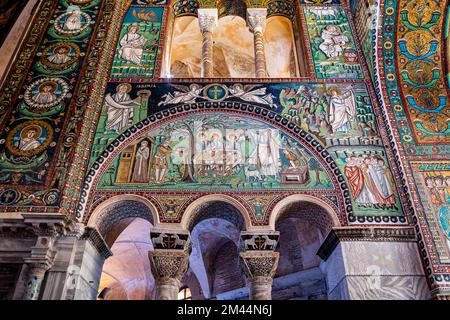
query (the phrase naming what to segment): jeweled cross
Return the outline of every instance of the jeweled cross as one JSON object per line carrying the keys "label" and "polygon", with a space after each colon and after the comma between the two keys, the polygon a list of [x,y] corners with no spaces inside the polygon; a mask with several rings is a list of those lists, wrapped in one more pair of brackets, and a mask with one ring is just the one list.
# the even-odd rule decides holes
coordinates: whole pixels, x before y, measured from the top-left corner
{"label": "jeweled cross", "polygon": [[223,93],[223,89],[216,85],[215,85],[213,90],[210,91],[214,94],[214,99],[217,100],[219,99],[219,94],[222,94]]}

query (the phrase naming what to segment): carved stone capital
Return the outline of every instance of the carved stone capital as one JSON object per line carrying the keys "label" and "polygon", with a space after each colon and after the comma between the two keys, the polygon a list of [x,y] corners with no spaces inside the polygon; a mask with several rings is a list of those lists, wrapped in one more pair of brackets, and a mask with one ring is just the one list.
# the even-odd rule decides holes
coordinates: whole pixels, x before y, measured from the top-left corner
{"label": "carved stone capital", "polygon": [[173,282],[180,281],[188,267],[189,256],[187,252],[180,250],[157,250],[153,251],[148,252],[152,273],[156,281],[160,284],[173,284]]}
{"label": "carved stone capital", "polygon": [[263,32],[265,28],[267,15],[267,9],[265,8],[248,8],[247,11],[247,21],[249,28],[251,32]]}
{"label": "carved stone capital", "polygon": [[36,261],[32,262],[28,261],[29,271],[29,275],[35,277],[39,278],[43,278],[47,270],[48,271],[52,266],[52,262],[54,261],[48,260],[40,262]]}
{"label": "carved stone capital", "polygon": [[218,24],[218,10],[213,8],[201,8],[203,9],[198,9],[198,18],[200,30],[202,34],[207,32],[212,33],[214,29]]}
{"label": "carved stone capital", "polygon": [[259,283],[264,283],[271,282],[277,268],[279,259],[279,253],[271,251],[248,251],[246,252],[241,252],[240,256],[242,260],[244,271],[249,281]]}
{"label": "carved stone capital", "polygon": [[22,214],[23,220],[24,218],[24,223],[32,228],[35,234],[39,237],[44,236],[48,236],[54,238],[65,235],[71,228],[73,222],[72,222],[71,218],[61,214]]}

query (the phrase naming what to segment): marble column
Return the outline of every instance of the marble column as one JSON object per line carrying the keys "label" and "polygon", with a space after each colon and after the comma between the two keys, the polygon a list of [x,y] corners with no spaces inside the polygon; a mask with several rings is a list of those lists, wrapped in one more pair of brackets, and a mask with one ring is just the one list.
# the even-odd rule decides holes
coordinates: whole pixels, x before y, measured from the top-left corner
{"label": "marble column", "polygon": [[189,256],[187,252],[180,250],[169,250],[164,249],[148,252],[149,256],[152,273],[155,279],[155,300],[177,300],[182,278],[187,269]]}
{"label": "marble column", "polygon": [[250,300],[271,300],[272,294],[272,282],[278,265],[279,257],[279,253],[272,251],[248,251],[240,253],[244,268],[245,273],[250,284]]}
{"label": "marble column", "polygon": [[255,64],[255,74],[256,78],[266,78],[267,74],[266,61],[263,34],[266,22],[267,13],[267,9],[263,8],[247,8],[247,22],[250,30],[254,35],[254,42]]}
{"label": "marble column", "polygon": [[22,299],[25,300],[37,300],[41,289],[42,282],[47,271],[52,267],[56,252],[53,247],[54,242],[57,234],[52,230],[46,231],[39,235],[34,247],[31,248],[31,254],[29,258],[25,259],[25,263],[27,267],[27,271],[25,275],[25,282],[26,284]]}
{"label": "marble column", "polygon": [[26,285],[25,292],[24,290],[23,300],[36,300],[38,299],[41,287],[45,274],[50,268],[51,264],[43,262],[44,263],[33,263],[28,265],[27,280]]}
{"label": "marble column", "polygon": [[216,27],[218,23],[218,9],[207,9],[198,9],[198,18],[201,34],[202,32],[202,77],[206,78],[210,78],[214,76],[213,59],[213,33],[214,27]]}

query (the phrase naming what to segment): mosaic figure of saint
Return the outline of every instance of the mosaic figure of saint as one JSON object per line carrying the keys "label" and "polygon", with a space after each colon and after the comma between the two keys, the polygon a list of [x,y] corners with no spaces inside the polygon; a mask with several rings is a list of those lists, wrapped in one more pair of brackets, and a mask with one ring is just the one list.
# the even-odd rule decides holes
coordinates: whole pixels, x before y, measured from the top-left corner
{"label": "mosaic figure of saint", "polygon": [[44,83],[40,85],[37,93],[33,94],[32,98],[31,98],[33,102],[40,104],[51,104],[57,101],[57,96],[56,98],[55,92],[57,88],[57,84],[53,82],[44,82]]}
{"label": "mosaic figure of saint", "polygon": [[256,139],[256,147],[249,159],[250,164],[254,165],[258,170],[261,175],[265,177],[274,176],[277,180],[279,175],[278,168],[279,161],[280,157],[279,153],[280,147],[274,137],[271,129],[264,130],[266,131],[257,132]]}
{"label": "mosaic figure of saint", "polygon": [[330,119],[330,124],[332,127],[333,133],[342,132],[346,133],[352,129],[352,124],[356,117],[356,101],[352,90],[349,90],[341,94],[340,90],[333,88],[330,91],[330,95],[331,97],[329,105]]}
{"label": "mosaic figure of saint", "polygon": [[23,129],[20,135],[20,139],[17,146],[19,150],[24,151],[30,151],[35,149],[39,147],[41,144],[38,140],[42,133],[42,129],[38,126],[34,125],[30,126],[28,126]]}
{"label": "mosaic figure of saint", "polygon": [[70,55],[69,57],[70,49],[68,46],[61,46],[54,49],[52,54],[50,54],[47,58],[48,61],[55,64],[64,64],[71,60]]}
{"label": "mosaic figure of saint", "polygon": [[127,61],[136,65],[142,65],[142,59],[144,50],[144,46],[147,42],[144,36],[143,36],[138,33],[139,29],[139,25],[132,25],[128,28],[128,32],[124,35],[120,41],[119,57]]}
{"label": "mosaic figure of saint", "polygon": [[82,27],[82,16],[80,11],[79,10],[75,10],[70,13],[65,21],[63,26],[63,30],[68,31],[73,31],[80,30]]}
{"label": "mosaic figure of saint", "polygon": [[148,141],[143,140],[141,143],[136,153],[133,174],[132,178],[132,182],[141,183],[148,182],[148,163],[150,155],[150,149],[148,145]]}
{"label": "mosaic figure of saint", "polygon": [[132,88],[130,84],[123,83],[118,85],[116,89],[116,93],[112,95],[108,93],[105,98],[107,106],[107,118],[106,129],[107,131],[111,130],[119,133],[120,130],[125,127],[132,124],[132,121],[134,113],[134,108],[140,105],[139,98],[131,99],[129,92],[130,92]]}
{"label": "mosaic figure of saint", "polygon": [[379,204],[386,205],[395,205],[395,199],[393,189],[391,185],[389,172],[385,164],[383,159],[376,157],[371,157],[369,161],[368,172],[373,183],[375,192],[374,192]]}

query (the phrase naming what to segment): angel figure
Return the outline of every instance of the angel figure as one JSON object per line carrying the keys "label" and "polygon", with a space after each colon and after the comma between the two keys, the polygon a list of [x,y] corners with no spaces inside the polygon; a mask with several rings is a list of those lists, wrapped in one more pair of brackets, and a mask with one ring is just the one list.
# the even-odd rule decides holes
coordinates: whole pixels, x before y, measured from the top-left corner
{"label": "angel figure", "polygon": [[191,84],[189,87],[181,85],[174,85],[174,87],[181,91],[175,91],[173,94],[169,93],[162,96],[165,100],[158,102],[158,106],[162,105],[177,104],[190,104],[195,103],[197,98],[201,98],[200,94],[203,89],[197,84]]}
{"label": "angel figure", "polygon": [[232,96],[248,102],[258,103],[261,104],[268,105],[272,108],[277,108],[274,106],[273,95],[266,93],[266,88],[262,87],[258,88],[254,85],[246,85],[236,84],[228,90]]}

